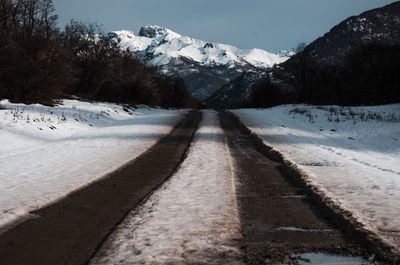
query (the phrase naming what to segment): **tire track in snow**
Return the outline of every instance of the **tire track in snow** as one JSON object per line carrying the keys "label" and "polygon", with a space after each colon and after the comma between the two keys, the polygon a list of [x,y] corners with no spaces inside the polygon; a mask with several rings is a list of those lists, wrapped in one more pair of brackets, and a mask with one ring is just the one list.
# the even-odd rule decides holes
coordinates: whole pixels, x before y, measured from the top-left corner
{"label": "tire track in snow", "polygon": [[213,111],[205,111],[203,118],[187,157],[175,175],[157,191],[136,211],[131,213],[110,238],[90,264],[191,264],[241,264],[241,254],[237,246],[241,235],[240,231],[241,227],[235,193],[235,186],[230,157],[224,134],[219,123],[217,113]]}
{"label": "tire track in snow", "polygon": [[36,218],[32,218],[10,228],[0,236],[0,256],[1,264],[28,264],[32,265],[55,264],[71,265],[88,263],[106,239],[129,213],[172,175],[181,163],[193,139],[194,134],[202,117],[198,111],[192,111],[166,136],[141,155],[119,170],[100,180],[82,189],[70,194],[65,198],[47,207],[31,212]]}

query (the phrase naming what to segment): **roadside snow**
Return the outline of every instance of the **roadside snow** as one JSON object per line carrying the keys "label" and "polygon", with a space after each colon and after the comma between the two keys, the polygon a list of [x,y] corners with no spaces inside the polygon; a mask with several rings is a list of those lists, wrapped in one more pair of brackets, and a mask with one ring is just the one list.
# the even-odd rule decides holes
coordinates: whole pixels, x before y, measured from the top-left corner
{"label": "roadside snow", "polygon": [[74,100],[64,100],[60,106],[50,107],[39,105],[10,104],[6,99],[0,102],[0,226],[13,222],[20,217],[25,217],[29,212],[65,196],[69,193],[86,185],[108,174],[138,156],[159,140],[163,136],[169,133],[177,122],[182,118],[183,111],[154,109],[144,107],[137,109],[128,109],[116,104],[102,103],[91,103]]}
{"label": "roadside snow", "polygon": [[136,211],[131,213],[117,229],[90,264],[238,264],[239,250],[234,246],[235,239],[240,238],[240,223],[235,193],[235,185],[231,162],[223,131],[220,127],[217,114],[212,111],[205,111],[200,126],[188,155],[176,173]]}
{"label": "roadside snow", "polygon": [[294,163],[308,175],[310,182],[341,206],[345,210],[349,210],[368,229],[376,233],[383,239],[400,251],[400,115],[400,104],[369,107],[359,107],[343,108],[336,106],[328,106],[320,107],[300,105],[292,105],[280,106],[265,110],[245,109],[233,111],[251,130],[262,138],[267,144],[283,154],[285,158]]}

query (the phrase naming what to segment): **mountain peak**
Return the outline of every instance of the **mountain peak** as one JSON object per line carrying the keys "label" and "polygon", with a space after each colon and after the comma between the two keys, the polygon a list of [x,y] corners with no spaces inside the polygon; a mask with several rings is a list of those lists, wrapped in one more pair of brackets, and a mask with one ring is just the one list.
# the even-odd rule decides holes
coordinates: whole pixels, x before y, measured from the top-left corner
{"label": "mountain peak", "polygon": [[242,65],[249,64],[255,67],[266,68],[270,67],[287,59],[288,57],[270,53],[260,49],[240,49],[230,45],[208,42],[181,35],[167,28],[155,25],[145,25],[139,31],[138,36],[128,31],[114,31],[111,36],[121,48],[130,50],[134,52],[140,52],[139,57],[144,58],[154,65],[164,65],[170,63],[172,59],[176,59],[183,57],[205,65],[228,65],[233,66],[237,64]]}
{"label": "mountain peak", "polygon": [[155,38],[160,35],[168,35],[168,33],[167,29],[156,25],[145,25],[147,26],[143,26],[139,31],[139,33],[138,35],[142,37],[153,38]]}
{"label": "mountain peak", "polygon": [[181,35],[171,30],[164,27],[159,26],[155,25],[148,25],[141,27],[141,29],[139,31],[138,36],[143,37],[151,38],[153,39],[160,38],[160,37],[164,38],[168,36],[168,39],[178,38],[182,36]]}
{"label": "mountain peak", "polygon": [[252,70],[257,71],[264,71],[265,68],[269,68],[288,59],[288,57],[277,54],[273,54],[261,49],[240,49],[231,45],[204,41],[186,36],[181,35],[167,28],[154,25],[148,25],[142,27],[137,35],[130,31],[123,30],[112,32],[109,36],[121,49],[131,51],[140,59],[148,65],[153,65],[160,66],[163,74],[181,76],[186,83],[191,94],[199,100],[204,100],[224,85],[245,72]]}

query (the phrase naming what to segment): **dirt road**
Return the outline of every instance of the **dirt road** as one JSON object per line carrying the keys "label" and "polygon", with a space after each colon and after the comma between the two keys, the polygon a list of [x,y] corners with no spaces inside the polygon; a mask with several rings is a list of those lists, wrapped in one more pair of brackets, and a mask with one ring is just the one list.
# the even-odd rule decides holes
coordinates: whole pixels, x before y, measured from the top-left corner
{"label": "dirt road", "polygon": [[288,181],[280,171],[281,164],[271,160],[256,150],[248,132],[244,132],[238,121],[230,112],[220,112],[221,124],[225,131],[237,169],[237,176],[239,184],[237,190],[243,237],[241,244],[244,254],[245,261],[250,264],[289,262],[294,262],[300,258],[295,253],[313,253],[322,252],[334,254],[341,254],[355,256],[368,254],[349,238],[337,227],[330,223],[318,210],[309,199],[305,190]]}
{"label": "dirt road", "polygon": [[216,264],[242,264],[241,253],[237,243],[241,235],[241,228],[236,199],[233,170],[229,152],[225,139],[224,133],[220,126],[217,112],[210,110],[204,110],[200,126],[195,135],[190,149],[185,159],[172,177],[157,190],[152,195],[144,204],[130,214],[111,236],[91,262],[92,265],[121,264]]}
{"label": "dirt road", "polygon": [[[271,160],[257,151],[249,135],[241,126],[232,114],[226,112],[216,113],[212,111],[204,111],[204,117],[197,132],[193,135],[201,119],[201,113],[195,112],[189,115],[164,139],[121,171],[80,191],[53,205],[32,213],[38,217],[28,220],[0,236],[0,260],[1,264],[155,264],[262,264],[297,264],[320,258],[324,261],[328,257],[312,254],[320,252],[356,256],[368,256],[367,252],[321,214],[303,189],[288,181],[280,171],[280,164]],[[361,258],[352,259],[339,263],[340,258],[334,258],[335,264],[361,264]]]}
{"label": "dirt road", "polygon": [[38,217],[26,221],[0,236],[0,263],[10,265],[39,264],[43,265],[70,264],[84,264],[88,262],[99,246],[121,220],[150,193],[170,176],[181,162],[192,139],[193,134],[201,118],[201,113],[193,112],[186,117],[172,132],[144,154],[123,169],[104,179],[81,190],[50,206],[31,213]]}

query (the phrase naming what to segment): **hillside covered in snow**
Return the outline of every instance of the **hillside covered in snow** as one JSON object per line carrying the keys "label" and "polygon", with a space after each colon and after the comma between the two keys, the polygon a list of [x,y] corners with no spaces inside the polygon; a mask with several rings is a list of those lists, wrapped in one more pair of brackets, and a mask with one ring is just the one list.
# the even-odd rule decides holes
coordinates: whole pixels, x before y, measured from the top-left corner
{"label": "hillside covered in snow", "polygon": [[127,49],[140,55],[144,59],[155,65],[161,66],[170,63],[172,59],[183,57],[187,58],[199,63],[209,65],[229,65],[233,67],[235,64],[244,65],[249,64],[256,67],[269,68],[284,61],[288,58],[279,54],[273,54],[261,49],[240,49],[231,45],[208,42],[181,35],[169,29],[158,26],[143,26],[140,30],[138,35],[130,31],[123,30],[111,32],[110,35],[122,49]]}
{"label": "hillside covered in snow", "polygon": [[261,71],[274,65],[284,62],[289,58],[287,53],[273,54],[261,49],[240,49],[231,45],[208,42],[181,35],[169,29],[157,26],[143,26],[137,35],[130,31],[123,30],[110,32],[109,36],[117,46],[124,50],[128,50],[132,52],[145,63],[151,65],[160,66],[165,74],[179,76],[184,79],[189,91],[193,96],[202,101],[233,80],[249,70],[256,71]]}

